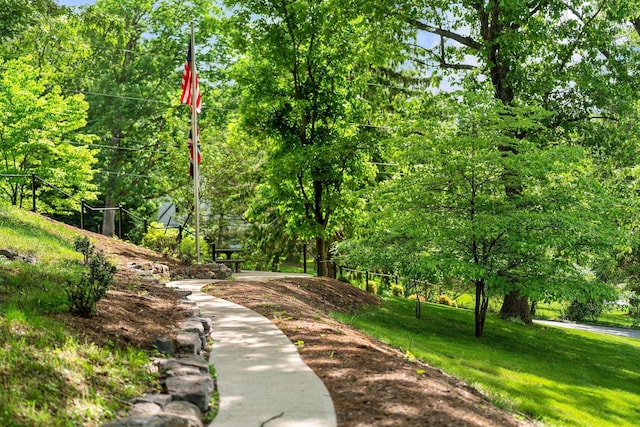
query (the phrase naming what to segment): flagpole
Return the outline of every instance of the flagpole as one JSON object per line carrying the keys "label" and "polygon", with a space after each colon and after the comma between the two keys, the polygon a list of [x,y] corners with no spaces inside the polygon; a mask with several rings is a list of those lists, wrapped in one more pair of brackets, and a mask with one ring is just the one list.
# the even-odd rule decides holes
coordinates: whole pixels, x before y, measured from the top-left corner
{"label": "flagpole", "polygon": [[194,207],[195,229],[196,259],[196,263],[200,263],[199,219],[199,166],[198,162],[199,150],[199,137],[197,123],[197,80],[195,48],[194,22],[192,19],[191,24],[191,76],[191,111],[192,117],[191,117],[193,152],[193,171],[194,193]]}

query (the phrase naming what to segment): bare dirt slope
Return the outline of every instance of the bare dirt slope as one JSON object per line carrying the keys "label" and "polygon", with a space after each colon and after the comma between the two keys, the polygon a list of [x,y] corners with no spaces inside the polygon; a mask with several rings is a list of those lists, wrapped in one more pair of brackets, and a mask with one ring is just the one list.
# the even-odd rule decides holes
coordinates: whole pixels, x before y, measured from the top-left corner
{"label": "bare dirt slope", "polygon": [[[510,414],[494,407],[472,388],[432,367],[404,360],[402,353],[328,317],[330,311],[354,312],[367,305],[377,305],[378,298],[342,282],[318,278],[298,278],[264,283],[235,281],[218,282],[209,289],[210,293],[256,310],[270,319],[284,331],[294,343],[303,342],[302,355],[304,360],[323,380],[332,395],[340,426],[512,426],[525,425]],[[98,315],[88,320],[65,316],[79,334],[90,341],[109,342],[118,346],[131,345],[142,348],[151,348],[154,338],[169,335],[181,319],[176,295],[159,282],[146,280],[126,270],[128,261],[145,261],[161,262],[175,269],[178,264],[148,250],[88,232],[97,248],[106,252],[119,265],[115,284],[98,306]],[[424,375],[417,376],[416,369],[425,370]]]}

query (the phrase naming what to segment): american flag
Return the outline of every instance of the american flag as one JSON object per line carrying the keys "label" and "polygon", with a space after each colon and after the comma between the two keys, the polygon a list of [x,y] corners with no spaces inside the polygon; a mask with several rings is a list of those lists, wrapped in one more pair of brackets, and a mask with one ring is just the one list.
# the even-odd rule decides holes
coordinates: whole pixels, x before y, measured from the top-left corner
{"label": "american flag", "polygon": [[[181,83],[182,92],[180,100],[182,104],[188,104],[192,108],[192,60],[192,48],[190,44],[187,54],[187,57],[182,78],[182,85]],[[201,98],[199,88],[198,75],[196,74],[195,78],[196,100],[196,113],[201,114]]]}
{"label": "american flag", "polygon": [[[190,163],[189,170],[189,174],[193,179],[194,173],[194,166],[193,161],[194,157],[193,152],[193,143],[192,132],[190,129],[188,142],[189,152]],[[201,162],[201,152],[199,136],[199,132],[198,130],[197,151],[197,156],[198,166]]]}

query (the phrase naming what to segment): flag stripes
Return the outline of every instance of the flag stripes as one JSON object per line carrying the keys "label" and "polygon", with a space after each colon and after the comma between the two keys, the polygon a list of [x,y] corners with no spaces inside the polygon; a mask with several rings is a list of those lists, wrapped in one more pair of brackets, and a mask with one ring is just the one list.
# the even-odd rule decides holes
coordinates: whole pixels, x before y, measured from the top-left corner
{"label": "flag stripes", "polygon": [[[193,109],[192,95],[193,97],[192,59],[192,46],[190,45],[187,53],[187,57],[182,78],[182,82],[181,86],[182,90],[180,101],[183,104],[188,104]],[[195,77],[196,102],[195,103],[196,113],[201,114],[201,97],[199,89],[199,84],[198,73]]]}

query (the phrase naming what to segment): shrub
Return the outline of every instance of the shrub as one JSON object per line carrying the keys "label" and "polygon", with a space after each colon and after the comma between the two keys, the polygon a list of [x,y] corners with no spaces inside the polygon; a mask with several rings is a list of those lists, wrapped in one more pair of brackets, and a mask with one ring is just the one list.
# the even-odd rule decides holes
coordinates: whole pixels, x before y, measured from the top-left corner
{"label": "shrub", "polygon": [[592,322],[596,322],[604,310],[604,303],[591,300],[584,302],[575,299],[564,311],[562,317],[567,320],[578,322],[588,321]]}
{"label": "shrub", "polygon": [[457,305],[455,301],[445,294],[441,294],[437,299],[437,303],[440,304],[449,306],[453,307],[457,307]]}
{"label": "shrub", "polygon": [[404,286],[395,284],[390,286],[391,295],[395,297],[404,297]]}
{"label": "shrub", "polygon": [[172,254],[176,249],[178,245],[178,230],[174,228],[165,228],[161,223],[152,222],[147,232],[143,237],[141,242],[142,246],[167,255]]}
{"label": "shrub", "polygon": [[375,295],[378,291],[378,287],[376,283],[372,281],[368,281],[365,288],[367,292]]}
{"label": "shrub", "polygon": [[[178,247],[176,251],[176,254],[179,260],[184,264],[188,265],[193,264],[196,260],[196,246],[195,237],[189,236],[183,238]],[[200,255],[201,259],[210,259],[209,249],[205,242],[201,240],[200,243]]]}
{"label": "shrub", "polygon": [[84,317],[89,317],[95,314],[96,306],[99,301],[105,296],[108,289],[112,282],[116,267],[107,260],[102,251],[96,251],[94,246],[90,244],[87,237],[82,237],[75,240],[75,248],[84,255],[84,262],[85,270],[79,279],[67,281],[67,285],[65,289],[70,305],[70,310],[72,314]]}
{"label": "shrub", "polygon": [[629,315],[632,317],[640,317],[640,294],[636,291],[631,291],[631,293],[629,297]]}

